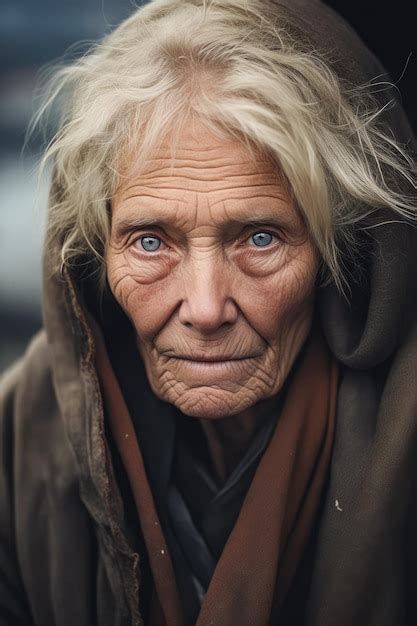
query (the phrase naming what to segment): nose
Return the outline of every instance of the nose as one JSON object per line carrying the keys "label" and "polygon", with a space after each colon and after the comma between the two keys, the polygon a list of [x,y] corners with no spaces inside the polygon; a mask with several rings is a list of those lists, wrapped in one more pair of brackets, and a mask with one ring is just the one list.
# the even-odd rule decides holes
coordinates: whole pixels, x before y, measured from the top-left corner
{"label": "nose", "polygon": [[211,257],[192,259],[189,263],[187,270],[184,276],[184,287],[185,295],[179,310],[179,321],[187,327],[193,328],[204,334],[212,333],[225,324],[233,325],[236,321],[238,316],[237,306],[231,296],[229,286],[230,282],[227,270],[218,258]]}

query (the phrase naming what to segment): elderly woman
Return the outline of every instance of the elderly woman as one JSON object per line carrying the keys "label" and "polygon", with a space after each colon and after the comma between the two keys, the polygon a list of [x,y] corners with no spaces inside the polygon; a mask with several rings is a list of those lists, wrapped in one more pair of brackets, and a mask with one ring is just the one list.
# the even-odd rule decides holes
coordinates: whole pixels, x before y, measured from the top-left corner
{"label": "elderly woman", "polygon": [[55,626],[397,626],[417,623],[416,474],[417,443],[416,218],[411,133],[401,109],[381,79],[383,70],[349,27],[328,8],[308,0],[156,0],[141,8],[82,59],[60,71],[52,81],[48,104],[64,93],[62,125],[44,156],[55,164],[45,252],[44,329],[3,379],[0,532],[0,625]]}

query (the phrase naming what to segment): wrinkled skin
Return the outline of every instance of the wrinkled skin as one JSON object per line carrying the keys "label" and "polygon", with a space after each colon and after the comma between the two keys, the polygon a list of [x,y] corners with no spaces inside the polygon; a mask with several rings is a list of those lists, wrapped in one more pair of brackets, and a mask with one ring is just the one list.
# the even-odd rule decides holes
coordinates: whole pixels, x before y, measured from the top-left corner
{"label": "wrinkled skin", "polygon": [[[194,120],[181,135],[172,175],[169,170],[170,154],[166,141],[147,163],[146,170],[140,175],[125,176],[112,202],[112,229],[106,252],[107,276],[113,294],[132,322],[137,332],[137,341],[151,387],[157,396],[179,408],[185,415],[215,419],[234,415],[243,416],[268,402],[280,389],[310,329],[319,256],[294,205],[267,158],[260,155],[254,160],[243,145],[235,139],[225,142]],[[250,220],[262,213],[265,217],[261,224],[242,224],[232,220]],[[140,227],[138,219],[157,219],[156,225]],[[190,360],[215,357],[218,363],[198,363]]]}

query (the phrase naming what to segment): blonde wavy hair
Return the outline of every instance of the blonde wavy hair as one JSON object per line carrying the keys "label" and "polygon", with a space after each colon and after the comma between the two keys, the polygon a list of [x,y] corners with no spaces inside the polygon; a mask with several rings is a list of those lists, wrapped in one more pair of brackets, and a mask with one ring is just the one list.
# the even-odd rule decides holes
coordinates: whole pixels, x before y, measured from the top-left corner
{"label": "blonde wavy hair", "polygon": [[[380,121],[382,109],[369,84],[354,86],[339,78],[331,63],[306,38],[295,36],[289,12],[283,6],[262,0],[155,0],[140,8],[76,62],[58,69],[49,81],[45,100],[34,120],[34,127],[57,99],[63,107],[59,130],[47,147],[41,165],[53,160],[55,187],[49,217],[48,238],[60,246],[60,265],[73,265],[79,257],[93,259],[101,270],[105,268],[104,251],[110,228],[112,198],[123,175],[123,166],[134,153],[139,169],[166,134],[174,130],[177,138],[190,115],[195,114],[219,137],[240,139],[251,152],[258,148],[271,158],[288,184],[323,259],[322,285],[333,279],[340,292],[349,286],[343,262],[359,250],[358,227],[366,227],[368,217],[383,206],[389,209],[389,218],[417,220],[413,190],[417,187],[413,160]],[[171,157],[175,163],[175,140]]]}

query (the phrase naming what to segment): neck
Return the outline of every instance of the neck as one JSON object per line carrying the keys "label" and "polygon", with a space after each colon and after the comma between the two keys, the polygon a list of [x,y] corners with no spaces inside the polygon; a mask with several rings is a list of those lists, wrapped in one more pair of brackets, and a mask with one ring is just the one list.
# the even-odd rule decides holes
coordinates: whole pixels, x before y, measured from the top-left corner
{"label": "neck", "polygon": [[224,482],[242,458],[260,427],[279,409],[277,395],[259,402],[238,414],[216,419],[199,419],[204,434],[216,475],[220,481]]}

